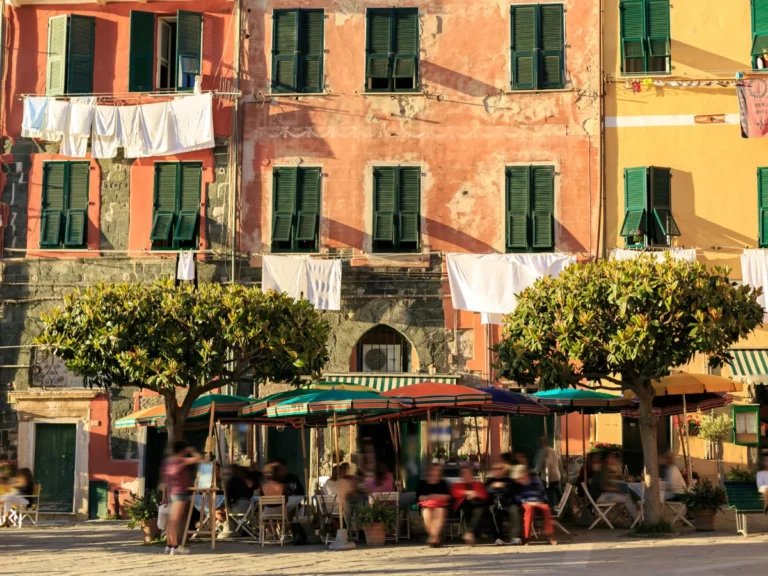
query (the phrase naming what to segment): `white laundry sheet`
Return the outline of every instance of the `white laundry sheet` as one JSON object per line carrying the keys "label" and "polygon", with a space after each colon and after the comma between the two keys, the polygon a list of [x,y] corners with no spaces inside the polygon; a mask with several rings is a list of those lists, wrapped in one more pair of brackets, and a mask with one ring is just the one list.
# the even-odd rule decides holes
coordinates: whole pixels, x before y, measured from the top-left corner
{"label": "white laundry sheet", "polygon": [[178,145],[186,149],[191,149],[203,146],[214,147],[214,132],[212,110],[212,93],[172,99],[169,103],[169,117],[173,124]]}
{"label": "white laundry sheet", "polygon": [[285,293],[294,299],[305,298],[311,302],[316,309],[323,310],[340,310],[341,300],[341,260],[322,260],[305,257],[267,255],[263,257],[262,270],[262,290],[274,290]]}
{"label": "white laundry sheet", "polygon": [[117,149],[120,143],[119,116],[117,107],[113,106],[96,106],[94,110],[94,116],[92,134],[92,156],[99,159],[104,158],[114,158],[117,153]]}
{"label": "white laundry sheet", "polygon": [[23,99],[23,114],[21,136],[28,138],[40,138],[44,128],[45,117],[48,101],[48,97],[28,97]]}
{"label": "white laundry sheet", "polygon": [[672,249],[659,251],[647,252],[639,250],[632,250],[616,248],[611,251],[610,260],[632,260],[637,258],[641,255],[646,255],[648,254],[653,255],[657,262],[664,262],[667,252],[675,259],[691,262],[696,262],[696,249]]}
{"label": "white laundry sheet", "polygon": [[85,158],[87,151],[87,144],[91,129],[96,98],[92,97],[75,97],[70,100],[69,112],[66,130],[62,138],[62,142],[60,150],[60,154],[67,156],[81,158]]}
{"label": "white laundry sheet", "polygon": [[766,300],[766,291],[768,291],[768,251],[761,249],[746,249],[741,256],[742,276],[743,283],[753,288],[762,287],[764,292],[758,297],[758,303],[764,308],[764,323],[768,322],[768,308]]}
{"label": "white laundry sheet", "polygon": [[57,142],[61,140],[67,129],[69,114],[70,103],[66,101],[55,100],[54,98],[48,98],[48,102],[46,107],[45,118],[41,138],[47,141]]}
{"label": "white laundry sheet", "polygon": [[517,296],[526,288],[534,284],[537,279],[547,275],[557,276],[567,266],[576,261],[574,257],[562,254],[549,253],[535,254],[469,254],[451,253],[446,255],[446,262],[453,305],[454,309],[481,313],[481,322],[485,324],[501,324],[502,316],[513,311],[517,305]]}

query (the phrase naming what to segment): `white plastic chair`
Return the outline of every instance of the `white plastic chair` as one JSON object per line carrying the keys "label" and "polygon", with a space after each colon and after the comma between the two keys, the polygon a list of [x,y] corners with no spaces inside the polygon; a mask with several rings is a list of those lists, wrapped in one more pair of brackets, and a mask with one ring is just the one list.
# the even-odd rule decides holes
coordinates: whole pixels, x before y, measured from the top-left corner
{"label": "white plastic chair", "polygon": [[641,497],[638,506],[638,513],[629,529],[634,529],[639,523],[643,522],[644,518],[645,502],[645,495],[646,489],[644,481],[641,486]]}
{"label": "white plastic chair", "polygon": [[573,485],[567,482],[565,490],[557,506],[554,507],[554,512],[552,522],[554,526],[565,533],[570,535],[570,533],[559,521],[566,509],[568,500],[570,497],[573,490]]}
{"label": "white plastic chair", "polygon": [[[338,495],[314,495],[314,499],[321,526],[324,524],[333,524],[334,518],[340,522],[340,509],[338,501]],[[324,543],[327,544],[333,537],[332,530],[326,531]]]}
{"label": "white plastic chair", "polygon": [[606,515],[618,504],[615,502],[597,503],[592,497],[585,482],[582,482],[581,485],[586,497],[591,505],[593,506],[598,516],[589,528],[591,530],[602,521],[605,522],[611,529],[615,529]]}

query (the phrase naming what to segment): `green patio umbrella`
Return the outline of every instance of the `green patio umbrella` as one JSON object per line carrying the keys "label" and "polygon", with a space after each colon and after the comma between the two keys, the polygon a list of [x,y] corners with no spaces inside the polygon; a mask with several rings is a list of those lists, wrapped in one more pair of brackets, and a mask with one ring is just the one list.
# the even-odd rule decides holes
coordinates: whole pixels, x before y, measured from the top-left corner
{"label": "green patio umbrella", "polygon": [[[209,418],[212,406],[215,406],[214,411],[216,417],[229,416],[237,415],[240,410],[255,401],[251,398],[232,395],[218,394],[207,394],[196,399],[193,403],[186,420],[191,423],[198,421],[203,421]],[[164,427],[167,417],[163,409],[162,413],[138,418],[138,425]]]}
{"label": "green patio umbrella", "polygon": [[[624,397],[596,391],[573,388],[563,388],[544,391],[533,394],[532,397],[548,408],[553,412],[565,414],[572,412],[580,412],[582,419],[582,444],[584,461],[585,483],[587,479],[586,458],[586,433],[584,415],[599,413],[616,413],[632,405]],[[566,416],[566,462],[569,462],[568,421]]]}

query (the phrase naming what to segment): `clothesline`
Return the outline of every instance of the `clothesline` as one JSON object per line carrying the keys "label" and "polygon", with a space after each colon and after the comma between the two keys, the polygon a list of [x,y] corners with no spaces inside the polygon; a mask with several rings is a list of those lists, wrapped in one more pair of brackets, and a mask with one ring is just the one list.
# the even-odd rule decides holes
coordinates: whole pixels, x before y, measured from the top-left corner
{"label": "clothesline", "polygon": [[[72,94],[53,96],[49,96],[45,94],[32,94],[24,93],[17,95],[17,99],[21,102],[24,98],[37,97],[45,97],[67,99],[83,97],[100,97],[116,99],[140,99],[143,97],[159,97],[163,96],[170,97],[182,97],[194,94],[189,91],[182,92],[174,91],[158,91],[156,92],[150,92],[102,93],[78,94]],[[243,92],[224,92],[213,90],[204,90],[199,94],[211,94],[215,97],[223,98],[224,97],[241,97]]]}

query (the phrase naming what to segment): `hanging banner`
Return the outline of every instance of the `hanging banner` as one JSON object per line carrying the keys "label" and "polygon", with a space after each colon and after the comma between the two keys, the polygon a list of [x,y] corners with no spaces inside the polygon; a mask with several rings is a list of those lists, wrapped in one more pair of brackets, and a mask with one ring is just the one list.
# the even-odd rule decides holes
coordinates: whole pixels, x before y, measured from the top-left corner
{"label": "hanging banner", "polygon": [[737,85],[737,92],[739,103],[742,138],[760,138],[768,136],[768,83],[760,79],[746,81]]}

